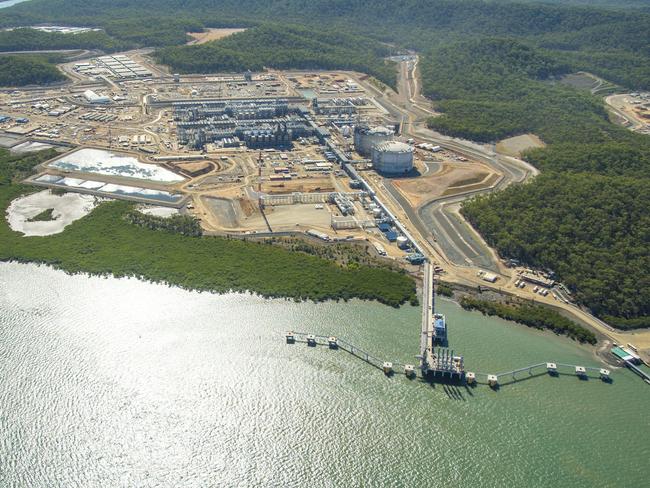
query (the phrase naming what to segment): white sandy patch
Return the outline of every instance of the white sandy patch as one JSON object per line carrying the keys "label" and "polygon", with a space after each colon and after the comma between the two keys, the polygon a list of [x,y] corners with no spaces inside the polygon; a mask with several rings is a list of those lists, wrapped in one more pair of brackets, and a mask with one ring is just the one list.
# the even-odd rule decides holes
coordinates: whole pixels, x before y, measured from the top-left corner
{"label": "white sandy patch", "polygon": [[9,152],[16,153],[26,153],[39,151],[52,148],[55,146],[49,144],[40,142],[32,141],[29,141],[22,143],[12,147]]}
{"label": "white sandy patch", "polygon": [[63,170],[87,172],[105,175],[129,177],[169,183],[183,181],[183,177],[158,165],[140,162],[136,157],[104,150],[85,148],[65,155],[50,163],[49,166]]}
{"label": "white sandy patch", "polygon": [[[21,197],[13,200],[8,208],[6,217],[11,229],[22,233],[26,236],[46,236],[62,232],[66,226],[90,213],[101,200],[94,196],[75,193],[67,193],[61,196],[52,194],[50,190],[40,192]],[[29,219],[48,209],[53,209],[52,216],[54,220],[29,222]]]}
{"label": "white sandy patch", "polygon": [[175,208],[158,206],[146,206],[138,208],[138,212],[139,211],[144,214],[156,216],[161,217],[170,217],[179,214],[179,210]]}

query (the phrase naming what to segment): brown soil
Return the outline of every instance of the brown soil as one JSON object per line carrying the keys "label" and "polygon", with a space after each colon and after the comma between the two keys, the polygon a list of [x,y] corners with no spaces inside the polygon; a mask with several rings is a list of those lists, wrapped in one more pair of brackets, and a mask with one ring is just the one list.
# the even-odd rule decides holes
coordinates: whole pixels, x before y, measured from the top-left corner
{"label": "brown soil", "polygon": [[492,172],[490,168],[479,163],[443,163],[441,170],[435,173],[415,178],[395,179],[393,184],[405,197],[413,207],[417,207],[434,198],[449,194],[450,189],[457,191],[465,191],[467,186],[462,187],[458,185],[484,185],[483,180],[494,175],[495,179],[498,175]]}
{"label": "brown soil", "polygon": [[330,179],[328,178],[316,178],[314,179],[302,179],[282,181],[267,181],[262,183],[262,192],[274,194],[282,193],[303,192],[330,192],[335,190]]}
{"label": "brown soil", "polygon": [[212,28],[208,29],[205,29],[205,32],[190,32],[186,33],[193,39],[186,44],[192,45],[197,44],[201,44],[220,39],[227,37],[235,33],[241,32],[247,30],[242,28]]}
{"label": "brown soil", "polygon": [[237,199],[237,200],[245,216],[250,216],[255,212],[257,207],[256,206],[251,200],[242,198]]}
{"label": "brown soil", "polygon": [[544,147],[545,145],[543,141],[537,136],[533,134],[525,134],[523,135],[517,136],[505,139],[496,144],[496,151],[499,153],[515,157],[520,156],[525,150],[535,148]]}

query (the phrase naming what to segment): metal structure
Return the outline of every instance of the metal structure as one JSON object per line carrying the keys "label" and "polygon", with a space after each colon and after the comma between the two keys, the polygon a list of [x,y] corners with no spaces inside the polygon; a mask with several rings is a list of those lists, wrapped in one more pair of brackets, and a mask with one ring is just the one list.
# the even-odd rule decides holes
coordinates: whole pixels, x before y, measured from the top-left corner
{"label": "metal structure", "polygon": [[373,227],[377,226],[374,220],[361,220],[353,218],[341,217],[333,216],[332,214],[331,221],[331,227],[336,230],[353,229],[358,229],[356,228],[364,229]]}
{"label": "metal structure", "polygon": [[353,201],[358,200],[365,194],[362,192],[354,192],[350,193],[334,192],[307,193],[299,192],[292,192],[294,193],[276,194],[264,194],[260,196],[261,203],[270,206],[277,205],[308,204],[331,203],[335,203],[336,199],[344,198],[348,201]]}
{"label": "metal structure", "polygon": [[177,129],[177,136],[180,143],[199,150],[207,143],[231,144],[231,141],[243,142],[250,148],[290,148],[293,140],[303,137],[320,136],[319,130],[312,121],[307,119],[304,107],[297,105],[289,105],[287,99],[270,99],[191,101],[172,103]]}
{"label": "metal structure", "polygon": [[[423,269],[422,326],[420,350],[420,367],[423,376],[433,379],[447,379],[460,382],[465,380],[464,358],[453,354],[455,352],[444,347],[435,347],[439,339],[436,334],[434,306],[434,291],[433,268],[429,261],[425,261]],[[444,340],[446,341],[446,327]]]}
{"label": "metal structure", "polygon": [[412,170],[414,157],[413,153],[413,149],[410,145],[396,141],[390,141],[377,144],[372,148],[372,161],[374,169],[381,173],[392,175],[402,174],[407,173]]}
{"label": "metal structure", "polygon": [[393,141],[394,137],[394,132],[390,129],[386,127],[376,127],[370,128],[365,125],[356,125],[354,132],[354,140],[355,150],[362,156],[367,157],[371,157],[373,147],[383,142]]}

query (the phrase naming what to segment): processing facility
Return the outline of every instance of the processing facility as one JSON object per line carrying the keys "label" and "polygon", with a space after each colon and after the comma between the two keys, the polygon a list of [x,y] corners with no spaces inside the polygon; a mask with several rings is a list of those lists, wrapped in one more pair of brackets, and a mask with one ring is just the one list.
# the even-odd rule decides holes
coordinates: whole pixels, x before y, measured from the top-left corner
{"label": "processing facility", "polygon": [[260,99],[256,100],[230,100],[177,102],[173,104],[174,119],[176,123],[178,141],[189,148],[200,149],[210,142],[224,147],[237,146],[243,143],[251,149],[264,148],[290,149],[293,141],[299,138],[319,135],[318,127],[308,118],[306,109],[299,105],[291,105],[285,99]]}

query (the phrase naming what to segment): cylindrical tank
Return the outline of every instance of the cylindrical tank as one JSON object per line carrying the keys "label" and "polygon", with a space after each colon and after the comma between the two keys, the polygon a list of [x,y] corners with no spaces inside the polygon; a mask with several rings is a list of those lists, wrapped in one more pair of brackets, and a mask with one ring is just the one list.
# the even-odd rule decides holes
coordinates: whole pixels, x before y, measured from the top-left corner
{"label": "cylindrical tank", "polygon": [[355,150],[362,156],[371,158],[373,147],[383,142],[392,141],[394,138],[394,132],[389,128],[378,126],[380,127],[369,128],[366,126],[355,126],[354,138]]}
{"label": "cylindrical tank", "polygon": [[375,170],[381,173],[394,175],[408,173],[413,167],[413,148],[407,144],[395,141],[381,143],[375,146],[372,151],[372,161]]}
{"label": "cylindrical tank", "polygon": [[372,210],[373,214],[373,217],[376,218],[380,217],[382,213],[381,209],[377,208],[376,208]]}
{"label": "cylindrical tank", "polygon": [[401,249],[405,249],[407,246],[408,248],[408,240],[406,237],[402,236],[398,236],[396,241],[398,246]]}

